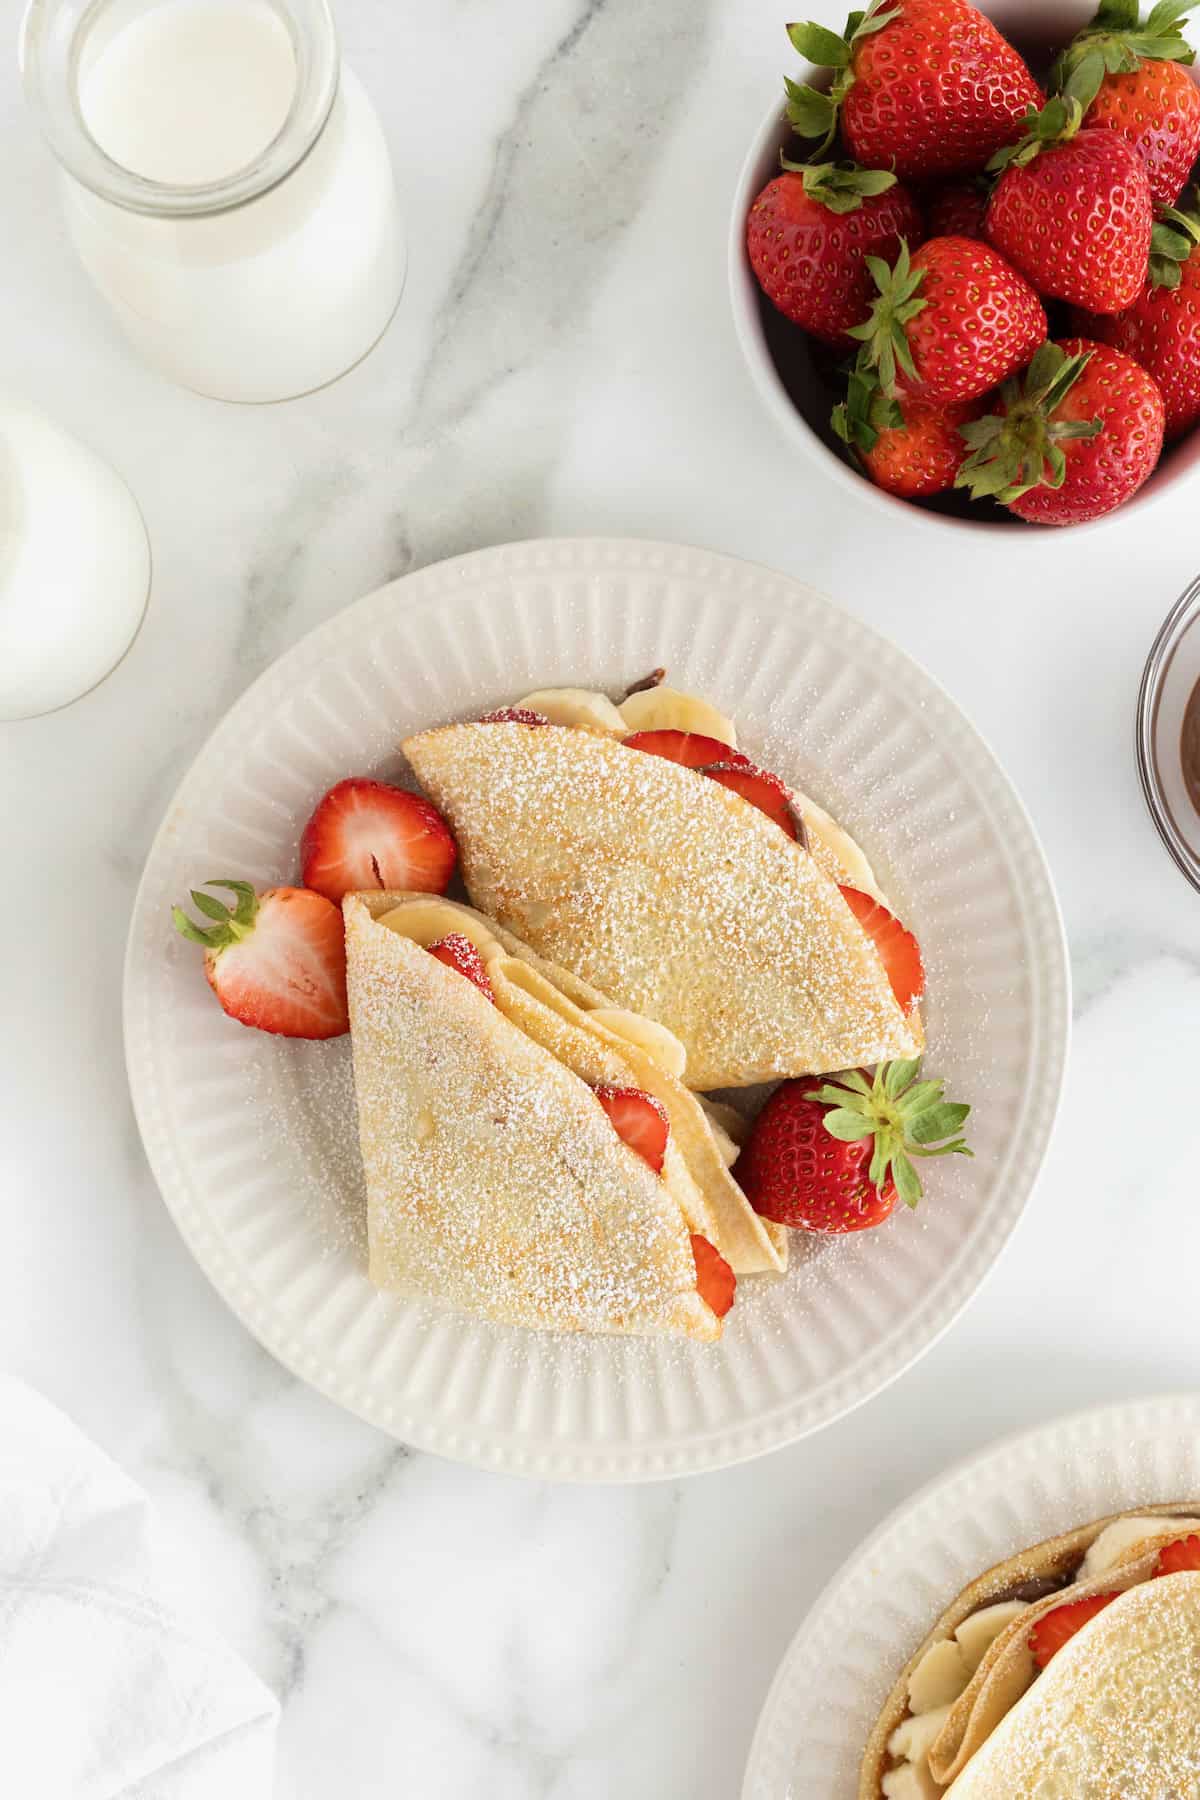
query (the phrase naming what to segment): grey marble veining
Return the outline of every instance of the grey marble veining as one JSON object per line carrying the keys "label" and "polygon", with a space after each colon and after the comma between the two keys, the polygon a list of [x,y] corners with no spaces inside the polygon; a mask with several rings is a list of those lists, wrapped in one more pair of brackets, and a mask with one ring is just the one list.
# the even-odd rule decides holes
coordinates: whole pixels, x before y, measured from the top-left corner
{"label": "grey marble veining", "polygon": [[[6,1027],[0,1047],[0,1358],[56,1400],[154,1493],[188,1594],[283,1696],[280,1800],[385,1795],[503,1800],[729,1800],[774,1666],[809,1601],[863,1534],[920,1482],[991,1437],[1080,1404],[1194,1383],[1195,1045],[1200,1003],[1200,906],[1170,865],[1144,816],[1133,770],[1131,713],[1142,657],[1166,607],[1196,569],[1186,495],[1100,537],[1045,536],[994,555],[892,532],[787,454],[747,386],[728,322],[723,263],[728,204],[743,151],[787,64],[782,11],[769,0],[552,0],[533,8],[474,0],[433,8],[339,0],[347,53],[372,91],[391,141],[412,241],[408,289],[385,341],[342,382],[306,400],[264,410],[227,407],[173,389],[136,362],[89,293],[59,224],[52,167],[22,107],[11,57],[0,77],[7,266],[0,301],[7,380],[97,445],[133,483],[155,542],[155,593],[145,631],[124,667],[92,697],[58,717],[0,730],[8,900],[1,956]],[[176,781],[232,698],[306,629],[394,574],[496,539],[594,530],[696,540],[802,574],[902,642],[944,682],[998,749],[1044,836],[1072,938],[1078,1029],[1061,1127],[1037,1196],[993,1278],[957,1327],[900,1384],[809,1444],[684,1486],[590,1490],[527,1485],[406,1453],[291,1380],[250,1340],[207,1286],[168,1221],[137,1143],[121,1065],[119,991],[125,926],[143,857]]]}

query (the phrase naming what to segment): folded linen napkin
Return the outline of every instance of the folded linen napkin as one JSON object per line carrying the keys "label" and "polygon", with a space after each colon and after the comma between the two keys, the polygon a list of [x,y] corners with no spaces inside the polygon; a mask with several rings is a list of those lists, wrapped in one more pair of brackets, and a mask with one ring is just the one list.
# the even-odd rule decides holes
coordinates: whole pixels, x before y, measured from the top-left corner
{"label": "folded linen napkin", "polygon": [[149,1532],[150,1508],[146,1495],[62,1414],[23,1384],[0,1375],[0,1792],[27,1800],[266,1800],[271,1791],[277,1705],[269,1691],[212,1632],[181,1616],[168,1601]]}

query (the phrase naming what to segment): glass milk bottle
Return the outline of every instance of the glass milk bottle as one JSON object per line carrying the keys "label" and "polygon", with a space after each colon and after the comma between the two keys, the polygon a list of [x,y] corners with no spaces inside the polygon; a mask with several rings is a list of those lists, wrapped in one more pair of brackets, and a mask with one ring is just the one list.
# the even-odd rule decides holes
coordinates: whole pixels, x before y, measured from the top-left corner
{"label": "glass milk bottle", "polygon": [[141,515],[125,484],[99,457],[39,413],[0,397],[0,720],[13,720],[53,711],[80,697],[103,679],[121,659],[137,633],[145,610],[150,584],[150,551]]}
{"label": "glass milk bottle", "polygon": [[30,0],[21,37],[25,85],[63,170],[64,203],[69,232],[87,271],[136,348],[168,377],[208,395],[241,402],[271,402],[321,388],[359,360],[381,336],[396,306],[404,278],[405,257],[389,155],[378,118],[357,78],[341,64],[328,0]]}

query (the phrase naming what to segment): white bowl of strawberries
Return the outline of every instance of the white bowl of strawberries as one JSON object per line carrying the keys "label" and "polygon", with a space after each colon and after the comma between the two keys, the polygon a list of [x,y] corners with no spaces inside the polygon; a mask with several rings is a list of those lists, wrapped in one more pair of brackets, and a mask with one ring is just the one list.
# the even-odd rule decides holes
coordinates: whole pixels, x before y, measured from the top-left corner
{"label": "white bowl of strawberries", "polygon": [[1037,0],[875,0],[839,34],[815,23],[787,28],[802,57],[750,150],[736,193],[729,251],[734,323],[756,387],[787,434],[844,484],[896,514],[977,530],[1093,523],[1158,496],[1200,458],[1200,188],[1192,185],[1200,152],[1200,83],[1183,29],[1195,0],[1156,0],[1145,17],[1136,1]]}

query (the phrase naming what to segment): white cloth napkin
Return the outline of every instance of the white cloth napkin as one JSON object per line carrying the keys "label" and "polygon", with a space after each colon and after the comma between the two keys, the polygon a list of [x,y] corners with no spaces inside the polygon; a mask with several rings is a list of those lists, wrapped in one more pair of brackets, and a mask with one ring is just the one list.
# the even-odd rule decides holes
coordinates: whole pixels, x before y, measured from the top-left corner
{"label": "white cloth napkin", "polygon": [[19,1800],[264,1800],[271,1794],[277,1704],[272,1695],[241,1661],[207,1630],[180,1616],[163,1596],[165,1587],[150,1538],[147,1496],[59,1412],[21,1383],[0,1375],[0,1794]]}

